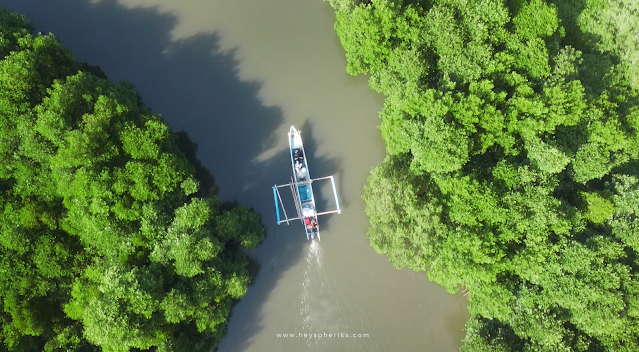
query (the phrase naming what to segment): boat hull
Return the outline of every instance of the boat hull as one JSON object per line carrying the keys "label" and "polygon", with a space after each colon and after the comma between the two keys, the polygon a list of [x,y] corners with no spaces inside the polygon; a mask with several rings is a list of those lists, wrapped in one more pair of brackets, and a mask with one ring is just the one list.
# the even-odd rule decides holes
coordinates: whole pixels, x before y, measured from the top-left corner
{"label": "boat hull", "polygon": [[291,159],[293,174],[293,184],[294,196],[297,208],[306,233],[307,239],[320,239],[319,228],[317,217],[317,210],[313,192],[312,183],[309,171],[307,159],[301,136],[301,132],[296,130],[292,125],[289,134],[289,140]]}

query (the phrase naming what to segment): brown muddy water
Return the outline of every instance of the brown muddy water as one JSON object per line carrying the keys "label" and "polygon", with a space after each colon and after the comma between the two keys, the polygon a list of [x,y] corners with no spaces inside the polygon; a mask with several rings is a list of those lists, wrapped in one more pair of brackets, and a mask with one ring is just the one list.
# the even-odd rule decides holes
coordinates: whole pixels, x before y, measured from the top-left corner
{"label": "brown muddy water", "polygon": [[[0,0],[0,6],[28,15],[40,32],[53,32],[79,59],[102,67],[111,80],[133,82],[147,105],[163,116],[174,131],[185,130],[198,145],[198,158],[216,177],[222,199],[238,201],[260,211],[268,233],[263,245],[248,254],[254,261],[255,278],[244,298],[232,309],[227,336],[218,347],[221,352],[260,351],[457,351],[464,334],[462,328],[468,317],[465,299],[460,295],[452,296],[427,280],[426,274],[394,269],[386,258],[373,252],[365,235],[368,223],[361,197],[369,170],[383,159],[385,149],[376,125],[383,98],[369,89],[365,78],[346,75],[344,53],[333,29],[335,18],[329,4],[319,0],[100,0]],[[335,175],[343,213],[320,218],[322,242],[306,241],[301,223],[276,226],[271,186],[288,182],[291,173],[286,134],[292,124],[302,131],[312,177]],[[325,209],[334,206],[329,183],[319,189],[319,205]],[[321,337],[303,338],[304,334],[320,334]],[[295,334],[285,338],[276,334]]]}

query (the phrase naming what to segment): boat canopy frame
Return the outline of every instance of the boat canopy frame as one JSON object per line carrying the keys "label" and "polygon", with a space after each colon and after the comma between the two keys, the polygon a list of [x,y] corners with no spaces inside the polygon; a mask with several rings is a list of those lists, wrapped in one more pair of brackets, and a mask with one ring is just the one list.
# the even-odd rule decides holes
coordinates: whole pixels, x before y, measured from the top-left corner
{"label": "boat canopy frame", "polygon": [[[273,188],[274,199],[278,225],[285,222],[288,223],[297,220],[303,220],[303,216],[301,214],[301,206],[299,203],[299,198],[296,185],[330,179],[331,181],[333,191],[337,209],[329,211],[320,212],[315,215],[318,216],[336,213],[341,214],[341,210],[335,184],[333,175],[324,177],[295,183],[292,179],[290,183],[282,185],[274,185]],[[291,218],[288,217],[278,188],[289,187],[293,195],[297,214],[297,217]],[[284,218],[282,219],[280,215],[280,207],[283,209]]]}

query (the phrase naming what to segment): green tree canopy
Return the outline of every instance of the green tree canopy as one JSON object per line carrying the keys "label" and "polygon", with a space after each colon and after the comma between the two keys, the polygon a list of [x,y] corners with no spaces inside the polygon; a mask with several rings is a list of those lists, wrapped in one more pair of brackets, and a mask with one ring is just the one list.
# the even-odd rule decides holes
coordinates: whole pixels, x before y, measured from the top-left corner
{"label": "green tree canopy", "polygon": [[635,1],[610,0],[564,1],[526,0],[411,0],[330,0],[337,13],[336,31],[346,52],[348,73],[369,73],[371,88],[386,95],[379,126],[389,154],[372,172],[364,195],[371,224],[368,234],[373,249],[387,256],[396,267],[428,272],[429,278],[453,293],[461,289],[468,291],[470,316],[463,351],[639,351],[639,322],[636,305],[639,292],[636,197],[639,177],[639,94],[636,71],[639,24]]}
{"label": "green tree canopy", "polygon": [[124,83],[116,85],[90,72],[101,72],[77,61],[52,35],[34,34],[32,25],[23,17],[0,8],[0,196],[0,297],[3,307],[0,317],[0,350],[15,351],[128,351],[133,350],[196,351],[213,349],[224,335],[232,301],[245,295],[249,280],[246,257],[242,250],[256,248],[264,235],[258,214],[241,206],[223,202],[213,194],[198,197],[199,183],[194,177],[195,168],[179,148],[176,137],[162,119],[145,107],[131,85]]}

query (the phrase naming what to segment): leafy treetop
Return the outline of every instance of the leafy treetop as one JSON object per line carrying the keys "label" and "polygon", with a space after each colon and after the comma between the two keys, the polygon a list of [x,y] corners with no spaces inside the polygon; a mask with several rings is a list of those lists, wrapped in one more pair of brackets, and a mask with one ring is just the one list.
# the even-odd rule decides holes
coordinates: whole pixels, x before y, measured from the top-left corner
{"label": "leafy treetop", "polygon": [[199,182],[194,178],[194,167],[178,147],[177,139],[160,117],[145,107],[131,85],[124,83],[116,85],[91,73],[100,71],[75,61],[72,55],[51,35],[33,34],[33,27],[22,17],[0,8],[0,191],[0,271],[0,298],[4,308],[0,316],[2,351],[44,351],[127,351],[131,350],[184,351],[210,350],[223,336],[232,301],[245,295],[249,279],[244,249],[254,249],[264,237],[258,214],[244,207],[223,202],[216,196],[198,197]]}
{"label": "leafy treetop", "polygon": [[451,291],[468,290],[470,316],[463,351],[635,351],[639,349],[638,281],[637,228],[639,177],[639,94],[635,59],[639,21],[633,21],[635,2],[622,0],[593,0],[573,2],[534,0],[492,0],[372,1],[330,0],[337,12],[336,30],[346,51],[348,73],[370,73],[370,87],[386,96],[379,127],[386,144],[388,157],[372,171],[364,196],[371,225],[368,234],[373,249],[387,256],[396,267],[428,272],[429,278]]}

